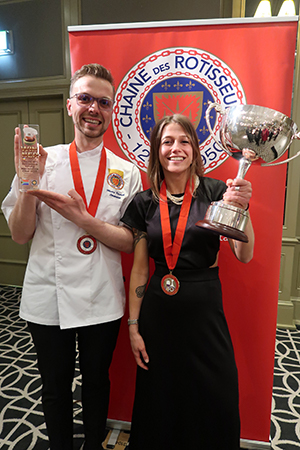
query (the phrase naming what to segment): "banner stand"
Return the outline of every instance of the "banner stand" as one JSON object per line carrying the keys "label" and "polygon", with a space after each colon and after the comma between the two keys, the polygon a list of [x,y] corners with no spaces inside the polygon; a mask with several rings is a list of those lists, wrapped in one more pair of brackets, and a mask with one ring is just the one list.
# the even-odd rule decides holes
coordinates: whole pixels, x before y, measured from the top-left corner
{"label": "banner stand", "polygon": [[[84,64],[97,61],[112,71],[117,89],[112,124],[105,134],[105,145],[121,157],[129,159],[140,169],[145,189],[147,186],[146,169],[149,156],[149,137],[155,123],[166,111],[185,112],[191,118],[198,133],[200,148],[207,175],[224,181],[237,173],[236,161],[225,154],[211,138],[204,122],[204,111],[209,101],[216,100],[227,107],[233,104],[250,104],[263,106],[279,111],[287,116],[291,115],[298,17],[256,20],[252,18],[235,20],[151,22],[68,27],[70,46],[72,73]],[[283,213],[285,201],[286,166],[278,166],[265,169],[254,163],[246,178],[252,183],[251,216],[255,231],[256,241],[254,258],[249,264],[243,265],[234,259],[226,238],[222,238],[219,262],[225,313],[233,343],[239,375],[241,428],[241,449],[270,449],[270,435],[271,409],[281,253]],[[110,425],[130,420],[133,403],[136,366],[129,344],[127,320],[128,304],[110,371],[112,384],[109,414]],[[125,286],[128,291],[132,255],[122,255]],[[264,50],[276,48],[276,59],[272,53]],[[216,131],[220,126],[218,119],[214,117]]]}
{"label": "banner stand", "polygon": [[[109,442],[109,448],[114,448],[115,445],[118,439],[118,437],[121,431],[125,431],[130,432],[131,428],[131,423],[129,422],[109,419],[107,421],[107,428],[113,430],[113,432],[110,437]],[[271,449],[271,443],[261,442],[252,440],[242,439],[241,438],[240,443],[241,449],[254,450],[264,450]]]}

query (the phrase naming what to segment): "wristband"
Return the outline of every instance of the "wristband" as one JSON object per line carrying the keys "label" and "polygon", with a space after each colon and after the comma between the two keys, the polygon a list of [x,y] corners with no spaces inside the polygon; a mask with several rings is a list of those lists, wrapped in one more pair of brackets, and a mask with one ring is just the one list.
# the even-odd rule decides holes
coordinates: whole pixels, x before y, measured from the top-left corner
{"label": "wristband", "polygon": [[131,325],[137,325],[138,323],[138,319],[128,319],[128,323],[129,327]]}

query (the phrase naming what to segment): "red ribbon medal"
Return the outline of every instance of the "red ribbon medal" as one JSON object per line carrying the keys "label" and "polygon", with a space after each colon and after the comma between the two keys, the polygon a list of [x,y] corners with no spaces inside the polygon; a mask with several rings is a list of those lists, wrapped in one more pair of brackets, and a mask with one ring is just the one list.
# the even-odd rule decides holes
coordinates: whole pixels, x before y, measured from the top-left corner
{"label": "red ribbon medal", "polygon": [[[80,170],[75,141],[73,141],[70,146],[69,151],[69,155],[70,163],[74,186],[76,191],[82,198],[89,213],[94,217],[97,211],[103,189],[104,179],[106,171],[106,153],[104,147],[103,147],[100,160],[93,192],[89,206],[87,202]],[[97,242],[93,236],[87,234],[80,237],[77,242],[77,247],[80,252],[84,254],[91,254],[96,250]]]}
{"label": "red ribbon medal", "polygon": [[180,285],[179,281],[172,273],[177,263],[182,244],[187,222],[192,198],[192,194],[189,187],[189,180],[187,181],[185,189],[184,197],[180,212],[173,243],[172,244],[172,239],[170,221],[168,205],[166,193],[166,185],[165,180],[163,180],[160,191],[160,198],[159,202],[161,221],[162,232],[164,253],[168,268],[171,272],[162,278],[161,283],[162,290],[169,295],[174,295],[178,292]]}

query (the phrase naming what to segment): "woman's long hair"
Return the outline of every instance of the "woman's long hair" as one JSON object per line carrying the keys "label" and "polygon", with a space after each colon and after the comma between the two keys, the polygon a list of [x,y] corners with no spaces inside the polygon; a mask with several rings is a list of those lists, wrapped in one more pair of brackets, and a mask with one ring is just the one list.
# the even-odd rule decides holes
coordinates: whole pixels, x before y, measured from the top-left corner
{"label": "woman's long hair", "polygon": [[190,185],[192,189],[192,179],[196,176],[202,177],[204,173],[204,168],[202,159],[199,148],[198,137],[194,127],[188,118],[180,114],[176,114],[171,116],[166,116],[156,123],[151,134],[150,145],[150,154],[147,174],[151,189],[155,198],[159,199],[160,186],[164,178],[163,170],[159,158],[159,151],[161,143],[161,139],[164,128],[171,123],[179,124],[184,130],[190,141],[193,151],[193,160],[190,169]]}

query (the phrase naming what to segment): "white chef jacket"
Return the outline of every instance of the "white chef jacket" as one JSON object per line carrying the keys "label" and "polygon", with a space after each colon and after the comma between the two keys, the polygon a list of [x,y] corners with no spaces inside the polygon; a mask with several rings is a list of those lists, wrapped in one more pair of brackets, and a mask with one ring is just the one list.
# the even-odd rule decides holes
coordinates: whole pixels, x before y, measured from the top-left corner
{"label": "white chef jacket", "polygon": [[[47,325],[58,325],[63,329],[97,324],[119,319],[124,313],[125,295],[120,252],[112,249],[97,241],[97,249],[92,254],[82,254],[77,247],[77,240],[86,232],[42,202],[37,201],[37,221],[24,280],[20,310],[20,317],[31,322]],[[134,194],[142,189],[141,176],[137,167],[106,149],[107,159],[106,173],[100,202],[95,217],[117,226]],[[69,160],[69,144],[45,148],[48,154],[45,170],[40,182],[40,188],[66,195],[74,187]],[[77,153],[87,201],[89,203],[94,186],[103,144],[95,149],[81,153]],[[3,213],[8,220],[19,194],[18,179],[15,175],[11,189],[2,204]]]}

